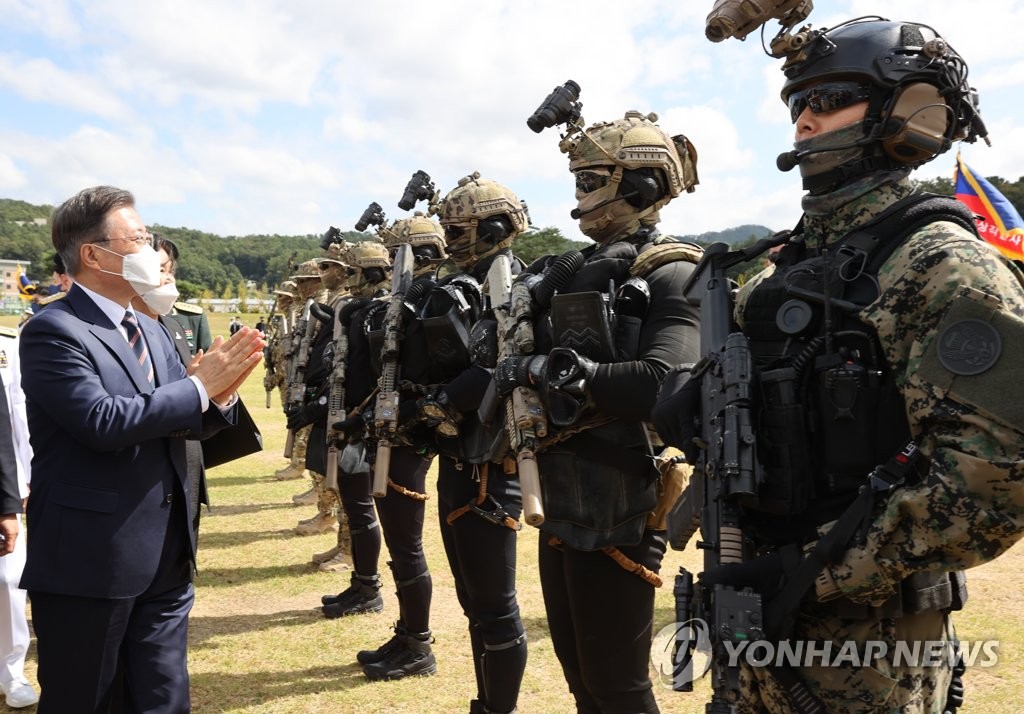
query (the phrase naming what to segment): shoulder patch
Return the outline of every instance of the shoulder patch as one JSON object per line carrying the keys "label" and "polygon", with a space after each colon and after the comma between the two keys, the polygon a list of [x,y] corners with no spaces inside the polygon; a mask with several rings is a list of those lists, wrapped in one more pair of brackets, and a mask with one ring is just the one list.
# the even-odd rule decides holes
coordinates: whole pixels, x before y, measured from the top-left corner
{"label": "shoulder patch", "polygon": [[630,269],[630,275],[634,277],[644,277],[663,265],[680,260],[697,264],[703,255],[703,249],[695,244],[679,242],[663,242],[645,247],[633,262]]}
{"label": "shoulder patch", "polygon": [[65,292],[61,291],[45,297],[37,301],[41,305],[47,305],[51,303],[62,299],[66,296]]}
{"label": "shoulder patch", "polygon": [[17,338],[18,334],[17,328],[4,326],[0,326],[0,336],[10,338]]}
{"label": "shoulder patch", "polygon": [[205,309],[201,306],[195,304],[179,301],[174,304],[174,307],[178,312],[188,314],[203,314]]}

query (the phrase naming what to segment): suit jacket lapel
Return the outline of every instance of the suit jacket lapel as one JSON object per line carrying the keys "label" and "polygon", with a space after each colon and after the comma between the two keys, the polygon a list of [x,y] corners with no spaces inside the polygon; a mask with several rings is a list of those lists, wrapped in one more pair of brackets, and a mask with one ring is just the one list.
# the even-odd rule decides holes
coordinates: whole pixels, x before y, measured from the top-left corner
{"label": "suit jacket lapel", "polygon": [[89,331],[104,344],[125,370],[140,393],[150,393],[152,388],[126,339],[86,293],[74,285],[65,300],[78,317],[89,324]]}
{"label": "suit jacket lapel", "polygon": [[168,352],[173,346],[171,339],[157,321],[140,316],[139,323],[149,348],[150,356],[154,366],[155,385],[164,385],[173,380],[168,371]]}

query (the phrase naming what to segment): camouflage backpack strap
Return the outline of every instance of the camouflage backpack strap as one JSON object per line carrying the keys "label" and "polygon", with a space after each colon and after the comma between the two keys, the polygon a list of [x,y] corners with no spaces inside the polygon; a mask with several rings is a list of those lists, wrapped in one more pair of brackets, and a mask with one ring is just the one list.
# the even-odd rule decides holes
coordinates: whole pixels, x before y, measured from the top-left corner
{"label": "camouflage backpack strap", "polygon": [[973,235],[979,237],[973,213],[960,201],[951,197],[927,193],[917,193],[900,200],[846,238],[843,243],[862,250],[867,254],[865,269],[870,275],[876,275],[887,260],[910,236],[923,227],[939,221],[951,222],[960,226]]}
{"label": "camouflage backpack strap", "polygon": [[666,264],[680,260],[697,264],[703,255],[703,248],[695,244],[678,241],[671,239],[660,239],[642,248],[640,253],[634,260],[630,268],[631,277],[645,277],[658,268]]}

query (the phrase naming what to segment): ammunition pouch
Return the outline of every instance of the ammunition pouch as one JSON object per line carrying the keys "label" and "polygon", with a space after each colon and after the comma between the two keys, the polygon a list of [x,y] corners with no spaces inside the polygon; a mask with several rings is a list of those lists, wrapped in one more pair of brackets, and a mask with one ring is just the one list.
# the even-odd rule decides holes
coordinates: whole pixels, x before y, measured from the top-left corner
{"label": "ammunition pouch", "polygon": [[370,359],[372,367],[375,373],[379,374],[382,366],[380,358],[384,345],[385,330],[384,321],[387,309],[387,300],[377,300],[368,309],[363,320],[363,329],[368,339],[370,350]]}
{"label": "ammunition pouch", "polygon": [[[468,368],[470,364],[470,325],[472,320],[471,307],[462,292],[451,284],[432,290],[422,307],[418,316],[424,328],[426,342],[430,345],[429,360],[436,365],[435,371],[444,374],[452,374]],[[423,354],[424,360],[429,357]]]}
{"label": "ammunition pouch", "polygon": [[962,610],[967,599],[966,580],[963,571],[917,572],[902,581],[898,592],[880,605],[874,606],[856,603],[844,597],[829,601],[822,605],[841,618],[850,619],[870,620],[902,617],[932,611],[948,612]]}
{"label": "ammunition pouch", "polygon": [[632,361],[638,359],[640,334],[644,318],[647,312],[651,298],[649,285],[642,277],[631,277],[617,291],[614,306],[614,338],[618,361]]}
{"label": "ammunition pouch", "polygon": [[599,292],[591,291],[555,295],[552,299],[551,316],[553,346],[571,349],[598,363],[616,362],[613,349],[612,333],[606,294]]}

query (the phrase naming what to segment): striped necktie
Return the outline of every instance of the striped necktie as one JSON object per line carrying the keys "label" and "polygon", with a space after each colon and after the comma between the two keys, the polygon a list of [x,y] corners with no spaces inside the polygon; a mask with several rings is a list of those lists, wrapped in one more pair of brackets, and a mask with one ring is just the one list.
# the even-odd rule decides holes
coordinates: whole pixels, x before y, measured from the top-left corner
{"label": "striped necktie", "polygon": [[150,385],[154,383],[154,369],[144,340],[136,318],[131,312],[126,312],[125,316],[121,324],[125,329],[129,344],[145,374]]}

